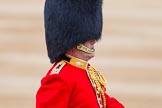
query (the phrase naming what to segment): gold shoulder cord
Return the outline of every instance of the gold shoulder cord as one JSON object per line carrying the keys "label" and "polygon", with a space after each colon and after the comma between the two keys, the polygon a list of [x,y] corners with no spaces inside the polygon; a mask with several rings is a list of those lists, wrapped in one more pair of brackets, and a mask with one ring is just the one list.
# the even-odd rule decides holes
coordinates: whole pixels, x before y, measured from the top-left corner
{"label": "gold shoulder cord", "polygon": [[102,72],[97,71],[97,70],[90,66],[89,66],[87,70],[92,84],[96,93],[97,98],[99,103],[100,108],[106,108],[106,102],[105,91],[105,87],[106,83],[107,83],[105,79],[101,73]]}

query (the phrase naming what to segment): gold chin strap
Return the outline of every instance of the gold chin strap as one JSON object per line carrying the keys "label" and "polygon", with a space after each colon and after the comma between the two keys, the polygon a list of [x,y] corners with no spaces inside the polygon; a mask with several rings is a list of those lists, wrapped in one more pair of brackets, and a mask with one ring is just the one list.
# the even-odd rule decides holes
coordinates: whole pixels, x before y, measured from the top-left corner
{"label": "gold chin strap", "polygon": [[93,54],[95,50],[94,49],[90,49],[82,44],[78,44],[80,45],[77,45],[77,49],[84,52],[89,54]]}

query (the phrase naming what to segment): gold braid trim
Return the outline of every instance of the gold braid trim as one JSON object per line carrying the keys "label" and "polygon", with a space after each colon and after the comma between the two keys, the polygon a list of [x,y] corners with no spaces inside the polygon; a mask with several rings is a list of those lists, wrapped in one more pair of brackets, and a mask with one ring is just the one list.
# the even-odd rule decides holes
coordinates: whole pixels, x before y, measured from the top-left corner
{"label": "gold braid trim", "polygon": [[100,100],[101,99],[100,103],[99,104],[100,108],[106,108],[106,103],[105,90],[105,86],[107,82],[104,77],[101,73],[102,72],[98,71],[92,67],[90,66],[88,66],[88,70],[87,68],[89,76],[95,91],[97,96],[97,99]]}

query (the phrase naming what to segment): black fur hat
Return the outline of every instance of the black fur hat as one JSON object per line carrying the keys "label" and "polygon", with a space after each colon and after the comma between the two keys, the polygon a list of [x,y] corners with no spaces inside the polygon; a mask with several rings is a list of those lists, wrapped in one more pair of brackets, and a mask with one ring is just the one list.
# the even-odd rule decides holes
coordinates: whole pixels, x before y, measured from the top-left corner
{"label": "black fur hat", "polygon": [[102,26],[102,0],[46,0],[45,5],[44,15],[45,27],[46,43],[47,45],[48,55],[52,63],[56,61],[61,59],[66,52],[67,51],[73,47],[81,43],[83,43],[89,40],[93,39],[98,40],[101,38]]}

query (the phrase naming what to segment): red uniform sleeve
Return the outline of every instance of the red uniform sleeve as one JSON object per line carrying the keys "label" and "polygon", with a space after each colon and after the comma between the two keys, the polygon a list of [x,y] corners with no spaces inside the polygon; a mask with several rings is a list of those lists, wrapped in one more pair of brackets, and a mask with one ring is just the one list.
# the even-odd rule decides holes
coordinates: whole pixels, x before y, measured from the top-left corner
{"label": "red uniform sleeve", "polygon": [[53,75],[44,77],[41,82],[41,86],[38,91],[36,97],[36,108],[67,108],[68,106],[68,101],[70,96],[69,96],[70,94],[67,89],[67,86],[65,82],[59,75],[60,74],[55,74]]}
{"label": "red uniform sleeve", "polygon": [[109,97],[106,93],[105,96],[106,94],[106,100],[107,104],[106,102],[107,108],[125,108],[123,105],[114,98],[113,97]]}

